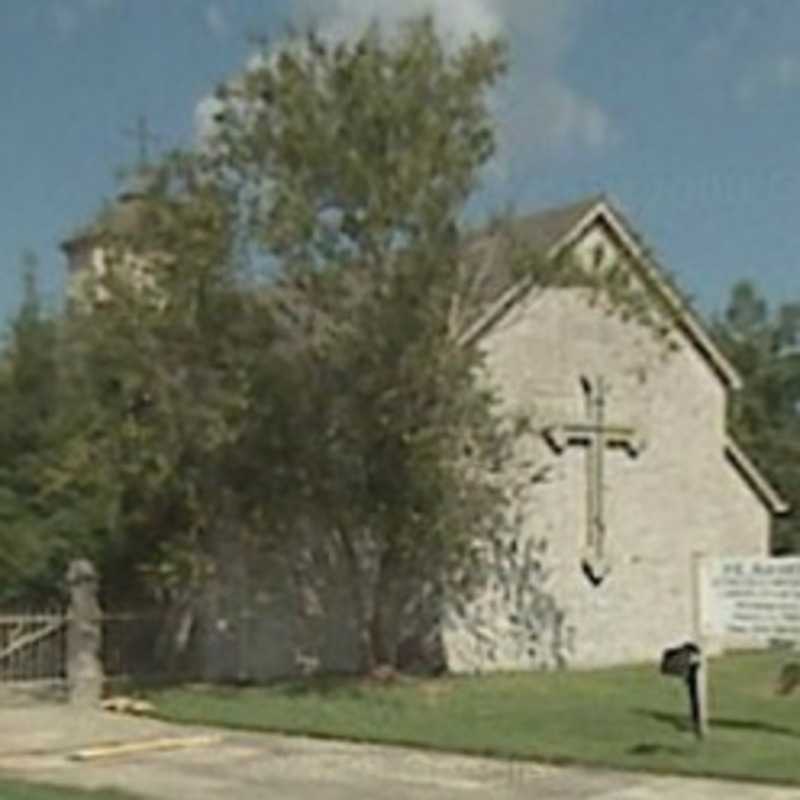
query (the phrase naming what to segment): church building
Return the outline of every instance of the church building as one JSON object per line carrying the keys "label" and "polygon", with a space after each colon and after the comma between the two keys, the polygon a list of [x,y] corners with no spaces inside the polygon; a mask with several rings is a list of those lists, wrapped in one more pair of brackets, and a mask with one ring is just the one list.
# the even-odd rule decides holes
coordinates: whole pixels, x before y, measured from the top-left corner
{"label": "church building", "polygon": [[498,577],[476,598],[449,611],[443,636],[448,665],[454,672],[563,665],[585,667],[655,660],[663,647],[692,637],[692,556],[767,556],[772,516],[787,511],[783,501],[731,437],[725,425],[729,395],[741,387],[741,378],[650,256],[626,218],[605,197],[594,197],[567,207],[547,211],[519,220],[519,233],[549,260],[568,255],[593,265],[624,263],[642,285],[647,285],[671,322],[670,346],[651,330],[587,300],[587,292],[572,288],[526,289],[511,284],[502,288],[472,331],[486,350],[491,382],[499,387],[508,409],[532,416],[534,433],[525,439],[526,454],[543,475],[519,516],[518,537],[507,554],[498,554]]}
{"label": "church building", "polygon": [[[486,352],[489,381],[497,387],[507,410],[525,414],[533,423],[520,446],[540,477],[520,507],[510,538],[491,555],[496,565],[485,587],[468,599],[448,600],[439,637],[447,669],[456,672],[562,667],[585,667],[657,660],[663,649],[692,637],[692,559],[696,556],[758,556],[768,554],[771,520],[787,506],[731,437],[726,425],[729,396],[741,387],[741,380],[690,307],[669,282],[623,214],[606,197],[593,197],[569,206],[524,217],[515,226],[525,243],[551,261],[568,255],[598,267],[622,262],[653,294],[672,326],[668,345],[650,329],[587,300],[586,289],[528,287],[497,276],[491,298],[469,332]],[[206,652],[217,661],[209,678],[244,673],[259,680],[292,671],[286,603],[265,602],[247,636],[253,663],[227,664],[236,649],[219,638],[230,634],[229,615],[215,606]],[[104,269],[91,231],[65,247],[75,279],[86,269]],[[321,657],[321,669],[353,668],[357,644],[340,623],[331,635],[333,654]],[[113,219],[124,226],[136,215],[130,197]],[[249,602],[258,603],[262,593],[255,586]]]}

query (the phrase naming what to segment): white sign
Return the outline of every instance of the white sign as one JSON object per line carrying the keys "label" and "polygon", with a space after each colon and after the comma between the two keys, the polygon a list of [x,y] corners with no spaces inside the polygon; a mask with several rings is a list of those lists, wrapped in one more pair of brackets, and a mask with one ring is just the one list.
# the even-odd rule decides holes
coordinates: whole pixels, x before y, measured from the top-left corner
{"label": "white sign", "polygon": [[705,581],[702,590],[703,621],[709,632],[719,635],[744,635],[749,637],[768,638],[800,641],[800,558],[726,558],[710,559],[704,562]]}

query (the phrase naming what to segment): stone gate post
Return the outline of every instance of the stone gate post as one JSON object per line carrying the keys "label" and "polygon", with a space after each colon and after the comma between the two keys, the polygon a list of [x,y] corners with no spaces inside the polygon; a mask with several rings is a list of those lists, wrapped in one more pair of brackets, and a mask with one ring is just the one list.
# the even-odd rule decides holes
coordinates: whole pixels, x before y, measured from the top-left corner
{"label": "stone gate post", "polygon": [[68,616],[67,649],[67,676],[70,704],[85,707],[100,706],[103,682],[103,672],[100,656],[102,636],[102,615],[98,600],[98,577],[94,565],[87,560],[75,560],[70,564],[67,575],[70,597]]}

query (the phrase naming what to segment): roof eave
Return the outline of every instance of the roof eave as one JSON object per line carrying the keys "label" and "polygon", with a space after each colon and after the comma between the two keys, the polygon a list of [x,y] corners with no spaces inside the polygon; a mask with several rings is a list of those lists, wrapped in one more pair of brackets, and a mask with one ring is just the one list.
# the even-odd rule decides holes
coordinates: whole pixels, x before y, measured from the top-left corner
{"label": "roof eave", "polygon": [[605,197],[598,204],[599,208],[595,213],[602,213],[605,220],[644,272],[645,276],[667,304],[690,339],[727,386],[732,390],[737,391],[743,388],[743,382],[737,370],[715,344],[694,312],[686,302],[664,277],[665,271],[644,249],[630,232],[624,217]]}
{"label": "roof eave", "polygon": [[790,504],[781,497],[778,493],[769,483],[758,468],[747,455],[741,447],[731,436],[727,436],[725,442],[725,453],[729,458],[733,466],[737,469],[771,513],[778,515],[786,515],[791,509]]}

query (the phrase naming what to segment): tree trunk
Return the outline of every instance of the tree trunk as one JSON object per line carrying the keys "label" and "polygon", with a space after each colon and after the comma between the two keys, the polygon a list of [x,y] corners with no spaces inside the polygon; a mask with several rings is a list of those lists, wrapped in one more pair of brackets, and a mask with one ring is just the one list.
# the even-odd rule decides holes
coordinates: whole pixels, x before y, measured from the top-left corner
{"label": "tree trunk", "polygon": [[396,587],[391,548],[386,548],[380,557],[374,578],[370,626],[369,630],[371,643],[371,650],[376,661],[376,666],[385,666],[396,667],[397,635],[397,622],[393,591]]}
{"label": "tree trunk", "polygon": [[372,673],[379,664],[373,644],[372,625],[372,620],[374,613],[374,604],[371,612],[364,590],[365,576],[354,546],[349,534],[344,531],[340,531],[340,538],[350,574],[350,593],[354,609],[359,651],[359,670],[367,674]]}
{"label": "tree trunk", "polygon": [[387,630],[387,608],[385,588],[382,584],[379,574],[374,593],[368,631],[370,641],[369,646],[374,668],[381,666],[395,666],[394,649],[390,643],[390,637]]}

